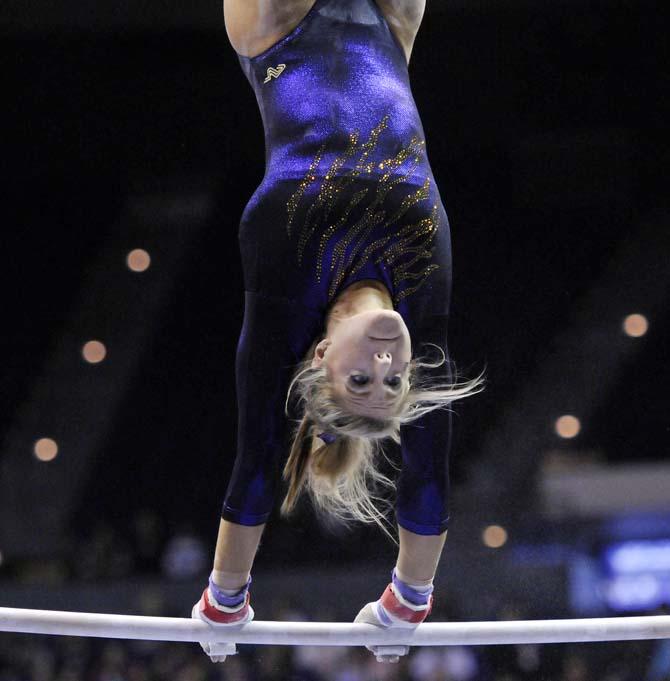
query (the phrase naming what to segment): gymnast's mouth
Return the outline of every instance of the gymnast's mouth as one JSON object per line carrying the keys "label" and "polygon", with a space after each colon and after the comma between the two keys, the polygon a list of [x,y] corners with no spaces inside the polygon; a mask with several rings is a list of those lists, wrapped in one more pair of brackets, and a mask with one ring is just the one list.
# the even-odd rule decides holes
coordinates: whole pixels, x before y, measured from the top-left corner
{"label": "gymnast's mouth", "polygon": [[400,337],[401,336],[397,336],[392,338],[383,338],[371,337],[370,335],[369,339],[379,341],[394,341],[399,339]]}

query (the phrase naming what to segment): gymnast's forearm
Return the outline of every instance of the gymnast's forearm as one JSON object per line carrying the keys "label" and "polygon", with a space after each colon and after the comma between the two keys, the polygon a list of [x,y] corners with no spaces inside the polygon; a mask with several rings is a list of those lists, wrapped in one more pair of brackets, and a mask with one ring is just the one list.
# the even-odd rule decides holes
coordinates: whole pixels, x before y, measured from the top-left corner
{"label": "gymnast's forearm", "polygon": [[242,588],[248,580],[265,525],[247,526],[233,523],[221,518],[219,529],[214,561],[214,580],[219,587],[226,589]]}
{"label": "gymnast's forearm", "polygon": [[405,581],[415,584],[432,581],[435,575],[440,557],[446,540],[447,531],[439,535],[420,535],[399,527],[400,546],[396,568],[399,577]]}

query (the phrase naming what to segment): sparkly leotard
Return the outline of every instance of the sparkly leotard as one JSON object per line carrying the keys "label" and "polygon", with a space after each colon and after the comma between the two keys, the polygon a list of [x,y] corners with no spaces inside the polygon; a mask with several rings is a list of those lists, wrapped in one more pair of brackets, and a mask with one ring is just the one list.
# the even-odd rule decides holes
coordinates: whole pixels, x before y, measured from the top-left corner
{"label": "sparkly leotard", "polygon": [[[239,233],[245,288],[245,314],[237,350],[236,377],[239,409],[237,458],[222,510],[222,518],[245,526],[265,523],[273,508],[289,448],[289,423],[283,411],[291,375],[315,339],[323,337],[327,311],[339,292],[358,280],[373,279],[384,283],[411,336],[413,355],[426,354],[422,343],[435,343],[447,352],[447,327],[451,281],[450,227],[426,154],[423,127],[411,92],[405,55],[374,0],[319,0],[292,32],[256,58],[238,57],[255,92],[265,129],[266,167],[264,178],[243,211]],[[396,518],[401,527],[422,535],[440,534],[447,529],[451,414],[441,408],[401,429],[402,469],[397,481]],[[445,383],[452,378],[448,364],[432,372]]]}

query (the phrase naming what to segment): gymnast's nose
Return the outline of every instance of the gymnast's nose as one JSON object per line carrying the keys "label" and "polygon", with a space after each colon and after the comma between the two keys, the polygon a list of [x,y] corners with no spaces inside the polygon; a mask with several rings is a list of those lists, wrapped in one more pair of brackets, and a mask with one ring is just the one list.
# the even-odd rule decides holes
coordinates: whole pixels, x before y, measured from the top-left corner
{"label": "gymnast's nose", "polygon": [[392,359],[390,352],[386,351],[384,352],[374,352],[374,358],[375,362],[379,365],[387,365],[391,363]]}

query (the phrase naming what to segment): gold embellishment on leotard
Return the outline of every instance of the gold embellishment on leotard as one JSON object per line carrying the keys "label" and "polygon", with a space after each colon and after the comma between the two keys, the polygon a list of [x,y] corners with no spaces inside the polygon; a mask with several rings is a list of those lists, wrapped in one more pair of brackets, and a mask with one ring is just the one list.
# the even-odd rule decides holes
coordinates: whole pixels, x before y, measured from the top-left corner
{"label": "gold embellishment on leotard", "polygon": [[[395,237],[399,239],[410,235],[410,240],[417,237],[426,232],[427,218],[416,224],[411,224],[374,241],[367,246],[360,259],[357,265],[350,270],[349,274],[352,275],[358,272],[366,263],[371,255],[376,251],[384,249],[390,240]],[[411,206],[417,203],[421,200],[428,198],[430,182],[427,178],[422,188],[406,197],[403,202],[399,210],[387,221],[385,226],[388,227],[396,223],[407,211]],[[380,257],[374,262],[379,263],[385,258]],[[415,261],[407,265],[411,266]],[[392,262],[388,259],[387,264]],[[392,249],[389,253],[393,253]]]}
{"label": "gold embellishment on leotard", "polygon": [[[388,193],[396,186],[404,183],[413,175],[425,152],[425,141],[415,137],[393,157],[374,162],[368,161],[389,121],[387,114],[371,132],[368,139],[359,147],[359,132],[351,132],[346,150],[334,159],[324,177],[317,170],[325,152],[325,145],[320,148],[308,171],[287,203],[288,218],[287,233],[290,238],[297,209],[309,185],[319,180],[321,185],[317,196],[307,209],[297,240],[298,263],[302,263],[305,247],[315,232],[320,234],[317,252],[315,273],[317,281],[321,281],[325,264],[325,254],[328,244],[334,235],[339,235],[333,248],[329,269],[333,274],[328,295],[331,300],[346,277],[355,274],[374,256],[376,265],[383,262],[391,268],[396,291],[403,281],[418,281],[415,285],[396,294],[395,304],[420,288],[429,275],[441,267],[434,263],[425,264],[418,272],[411,269],[418,262],[432,258],[432,246],[439,224],[438,208],[435,204],[431,217],[412,224],[397,227],[410,208],[430,197],[430,178],[426,178],[423,185],[405,197],[396,212],[389,216],[383,206]],[[354,192],[345,206],[337,205],[341,193],[359,177],[370,173],[384,171],[375,184]],[[361,216],[353,224],[349,224],[349,217],[353,209],[360,204],[376,186],[376,190]],[[369,243],[370,234],[381,224],[388,234]],[[359,153],[355,166],[350,170],[340,173],[342,165]],[[410,261],[400,263],[396,261],[405,254],[415,254]],[[334,213],[337,219],[330,223],[330,216]],[[393,240],[393,244],[387,249],[388,243]]]}
{"label": "gold embellishment on leotard", "polygon": [[[333,256],[331,262],[331,271],[337,267],[328,293],[332,297],[348,273],[353,274],[363,267],[369,256],[367,249],[359,260],[358,265],[352,269],[353,263],[363,246],[368,242],[369,234],[376,225],[383,222],[385,229],[390,230],[407,211],[410,207],[429,196],[428,190],[430,183],[427,178],[422,188],[405,198],[401,206],[395,214],[388,218],[384,209],[377,210],[377,206],[382,206],[385,199],[391,188],[404,180],[405,176],[392,176],[388,173],[378,182],[376,194],[369,206],[367,206],[363,217],[348,229],[344,236],[338,241],[333,251]],[[346,249],[352,244],[349,254],[345,257]],[[353,245],[354,239],[360,235],[357,243]],[[396,235],[391,232],[390,237]]]}
{"label": "gold embellishment on leotard", "polygon": [[308,210],[298,239],[298,260],[301,264],[304,248],[319,223],[312,223],[315,217],[322,209],[321,221],[327,220],[340,192],[348,183],[344,183],[341,176],[336,175],[346,160],[354,155],[358,141],[358,133],[352,133],[349,137],[349,143],[344,153],[340,156],[335,158],[326,174],[317,197]]}
{"label": "gold embellishment on leotard", "polygon": [[[305,246],[318,226],[327,222],[340,193],[362,174],[371,173],[374,168],[374,163],[368,162],[368,158],[377,146],[379,137],[388,125],[389,117],[387,114],[371,132],[367,141],[358,148],[359,132],[349,134],[349,143],[343,154],[335,158],[322,180],[322,184],[318,196],[309,208],[297,242],[298,261],[301,265]],[[320,152],[314,162],[310,165],[310,169],[289,201],[289,234],[296,207],[310,182],[315,181],[315,169],[323,156]],[[357,151],[360,155],[355,166],[350,170],[340,174],[340,170],[346,161],[354,156]],[[363,197],[356,195],[342,215],[348,215],[350,211]],[[319,223],[313,223],[314,217],[321,212]],[[343,224],[341,216],[337,224]],[[332,226],[331,233],[337,228]],[[318,275],[320,279],[320,264]]]}
{"label": "gold embellishment on leotard", "polygon": [[[330,270],[334,269],[337,257],[342,257],[347,246],[360,231],[364,231],[363,240],[371,229],[383,218],[383,214],[373,219],[375,208],[380,205],[394,186],[404,181],[415,169],[420,157],[415,157],[415,162],[404,175],[392,175],[391,171],[383,175],[379,181],[377,193],[372,202],[366,209],[365,215],[360,221],[350,228],[346,235],[336,247]],[[317,257],[317,280],[321,281],[324,251],[330,238],[345,224],[351,211],[367,194],[369,190],[365,188],[353,195],[352,199],[342,211],[339,220],[325,229],[321,235]],[[423,146],[416,137],[412,139],[408,147],[402,150],[393,158],[382,162],[386,167],[397,168],[418,148]],[[399,210],[387,223],[387,227],[396,222],[415,201],[408,196]],[[355,249],[346,261],[342,261],[335,279],[338,286],[342,276],[342,269],[348,267],[356,253]],[[304,230],[298,249],[300,263],[304,246],[314,228]],[[349,179],[358,175],[361,168],[368,168],[370,164],[363,164],[359,162],[353,172],[342,177]],[[320,195],[315,203],[309,208],[307,223],[309,224],[313,209],[320,205]],[[332,205],[332,201],[323,216],[322,222],[327,222]],[[373,131],[370,141],[376,142],[376,133],[379,127]],[[425,198],[429,195],[420,191],[416,199]],[[428,189],[429,183],[427,179],[424,189]],[[332,168],[326,176],[332,175]],[[381,123],[385,125],[387,117]]]}
{"label": "gold embellishment on leotard", "polygon": [[406,262],[393,266],[393,281],[395,289],[402,281],[413,280],[418,280],[417,284],[398,293],[395,300],[396,304],[416,291],[423,285],[429,275],[441,266],[431,262],[418,272],[411,272],[410,269],[421,260],[431,260],[433,250],[432,245],[439,226],[439,211],[438,206],[434,204],[431,216],[419,222],[416,229],[405,238],[398,240],[377,262],[383,260],[387,265],[392,266],[394,261],[401,256],[414,253],[415,257]]}
{"label": "gold embellishment on leotard", "polygon": [[267,76],[263,81],[267,84],[273,78],[277,79],[283,73],[286,68],[286,64],[278,64],[277,68],[269,67],[267,70]]}
{"label": "gold embellishment on leotard", "polygon": [[288,214],[287,231],[289,238],[291,235],[292,224],[296,210],[301,198],[309,185],[316,179],[314,172],[321,160],[326,144],[322,145],[310,166],[308,173],[299,185],[298,189],[291,197],[287,205]]}

